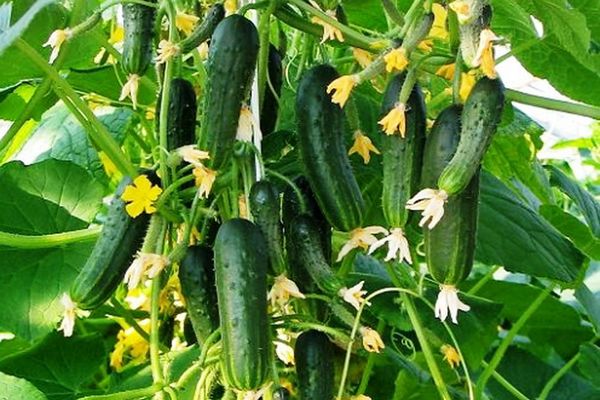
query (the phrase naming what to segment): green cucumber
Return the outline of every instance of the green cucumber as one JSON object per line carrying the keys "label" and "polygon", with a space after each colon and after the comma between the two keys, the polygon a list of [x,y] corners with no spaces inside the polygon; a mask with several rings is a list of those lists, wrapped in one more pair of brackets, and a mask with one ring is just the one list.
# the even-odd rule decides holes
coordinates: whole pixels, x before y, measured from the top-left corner
{"label": "green cucumber", "polygon": [[[171,82],[169,93],[169,103],[167,121],[167,145],[169,152],[181,146],[195,144],[196,140],[195,132],[196,128],[196,117],[197,109],[196,94],[192,85],[189,81],[182,78],[173,78]],[[160,112],[162,95],[162,91],[158,96],[156,108],[156,122],[160,121]]]}
{"label": "green cucumber", "polygon": [[479,168],[486,151],[490,144],[498,124],[501,119],[504,103],[504,87],[500,79],[491,79],[484,77],[477,82],[466,101],[461,117],[462,125],[460,139],[457,150],[452,159],[441,174],[437,182],[437,187],[450,195],[458,193],[465,189]]}
{"label": "green cucumber", "polygon": [[332,345],[326,335],[318,331],[313,330],[302,333],[297,339],[294,350],[296,367],[298,390],[298,396],[300,400],[331,400],[334,396],[334,374],[333,351]]}
{"label": "green cucumber", "polygon": [[181,286],[182,293],[185,300],[188,316],[191,322],[197,340],[201,346],[212,332],[213,332],[219,327],[219,318],[216,293],[212,250],[208,247],[200,246],[193,246],[188,248],[184,257],[180,264],[178,274]]}
{"label": "green cucumber", "polygon": [[253,23],[240,15],[234,14],[224,19],[219,23],[212,36],[208,59],[208,75],[204,98],[200,139],[200,148],[208,151],[211,157],[210,168],[219,169],[230,156],[235,141],[240,113],[243,102],[248,97],[255,68],[259,46],[258,34]]}
{"label": "green cucumber", "polygon": [[95,309],[109,299],[123,279],[126,271],[133,260],[143,241],[149,222],[149,215],[144,213],[135,218],[130,217],[125,210],[126,203],[120,198],[126,186],[132,183],[131,178],[127,177],[121,181],[113,198],[108,208],[108,212],[100,234],[88,259],[76,277],[70,289],[70,296],[78,308],[85,310]]}
{"label": "green cucumber", "polygon": [[339,76],[335,69],[328,65],[319,65],[307,71],[299,84],[296,101],[296,113],[298,124],[298,148],[307,179],[323,213],[333,227],[342,231],[350,231],[361,226],[363,219],[364,200],[350,164],[344,139],[344,113],[338,105],[331,102],[331,97],[326,91],[328,85]]}
{"label": "green cucumber", "polygon": [[279,103],[278,99],[280,95],[283,79],[282,58],[279,52],[275,46],[270,44],[269,48],[268,63],[267,67],[268,75],[268,82],[265,91],[263,103],[260,116],[260,126],[263,136],[267,136],[274,131],[277,122]]}
{"label": "green cucumber", "polygon": [[[152,60],[152,47],[154,35],[154,26],[155,22],[156,8],[133,3],[127,3],[123,5],[123,15],[124,37],[122,59],[122,68],[126,74],[134,74],[140,76],[144,75],[148,68]],[[156,0],[149,0],[150,3],[156,3]]]}
{"label": "green cucumber", "polygon": [[[449,197],[444,207],[444,216],[433,229],[424,229],[424,249],[429,272],[436,281],[443,284],[456,285],[467,277],[472,269],[475,247],[478,207],[479,175],[477,171],[465,190],[460,193]],[[460,144],[461,136],[461,107],[454,105],[444,110],[438,117],[426,141],[423,164],[422,187],[431,187],[438,179],[441,173],[451,161]]]}
{"label": "green cucumber", "polygon": [[294,253],[303,269],[308,272],[312,280],[323,292],[336,297],[339,291],[344,287],[343,283],[336,275],[324,255],[319,226],[317,220],[306,214],[295,217],[291,225],[288,237],[294,249]]}
{"label": "green cucumber", "polygon": [[222,373],[227,386],[239,390],[256,390],[264,383],[270,370],[271,352],[269,325],[267,313],[267,277],[268,253],[265,240],[259,228],[251,222],[241,219],[231,219],[222,224],[218,231],[214,246],[215,262],[215,273],[220,319],[222,347]]}
{"label": "green cucumber", "polygon": [[285,259],[283,251],[284,246],[283,233],[283,228],[280,219],[280,202],[279,193],[275,185],[268,181],[262,180],[253,184],[249,196],[250,210],[254,219],[255,224],[259,227],[266,240],[268,249],[271,270],[276,276],[285,272]]}
{"label": "green cucumber", "polygon": [[[383,175],[382,207],[387,224],[393,228],[403,228],[408,218],[408,211],[405,207],[406,203],[419,189],[426,125],[426,118],[425,105],[420,87],[416,83],[406,104],[406,129],[404,138],[397,134],[391,135],[384,135],[382,139]],[[389,83],[384,95],[382,112],[384,116],[397,105],[399,93],[405,80],[406,74],[401,74],[394,77]]]}
{"label": "green cucumber", "polygon": [[219,22],[225,17],[225,10],[223,4],[217,3],[212,6],[206,13],[201,24],[197,25],[189,36],[181,41],[179,45],[182,53],[187,53],[197,48],[201,44],[210,38]]}

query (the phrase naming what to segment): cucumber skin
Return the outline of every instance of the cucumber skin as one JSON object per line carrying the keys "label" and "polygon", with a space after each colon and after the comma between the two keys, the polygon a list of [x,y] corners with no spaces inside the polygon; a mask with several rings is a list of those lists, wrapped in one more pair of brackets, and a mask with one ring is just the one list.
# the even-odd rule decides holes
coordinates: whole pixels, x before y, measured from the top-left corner
{"label": "cucumber skin", "polygon": [[101,232],[88,259],[75,279],[70,289],[70,297],[76,303],[78,308],[85,310],[91,310],[97,308],[109,299],[123,279],[126,271],[133,260],[136,253],[141,246],[149,223],[149,214],[143,213],[136,218],[130,218],[125,209],[126,203],[120,198],[126,186],[132,183],[131,178],[127,177],[121,181],[109,206],[107,216]]}
{"label": "cucumber skin", "polygon": [[[154,28],[156,12],[156,8],[146,6],[132,3],[123,4],[123,12],[124,36],[122,59],[122,68],[126,74],[134,74],[140,76],[144,75],[148,68],[152,60],[152,46],[154,35]],[[156,3],[156,0],[149,0],[149,2]]]}
{"label": "cucumber skin", "polygon": [[271,271],[276,275],[282,274],[286,268],[285,257],[283,253],[284,246],[283,231],[283,227],[280,220],[280,202],[279,193],[275,185],[268,181],[263,180],[254,183],[251,189],[249,197],[250,209],[256,225],[258,226],[266,240],[269,254],[269,263]]}
{"label": "cucumber skin", "polygon": [[296,101],[296,113],[298,120],[298,144],[300,159],[306,173],[307,179],[323,213],[333,227],[341,231],[350,231],[361,226],[363,219],[364,201],[359,187],[351,168],[344,140],[344,114],[339,105],[332,103],[330,95],[326,93],[327,86],[339,76],[335,69],[328,65],[319,65],[307,71],[299,84]]}
{"label": "cucumber skin", "polygon": [[[450,196],[444,207],[444,216],[434,228],[424,230],[424,249],[429,272],[436,281],[443,284],[456,285],[467,277],[472,269],[475,246],[478,210],[479,176],[478,171],[465,190],[457,195]],[[461,106],[450,106],[439,115],[427,139],[424,156],[424,165],[422,177],[422,187],[430,187],[435,183],[446,166],[452,158],[459,144],[461,129]]]}
{"label": "cucumber skin", "polygon": [[187,53],[197,48],[201,44],[210,38],[219,22],[225,18],[225,10],[223,4],[217,3],[212,6],[206,13],[202,21],[187,38],[181,41],[180,46],[182,53]]}
{"label": "cucumber skin", "polygon": [[[418,191],[420,182],[426,126],[426,114],[424,101],[420,87],[416,83],[407,102],[406,121],[406,130],[404,139],[399,135],[383,135],[383,177],[382,206],[385,219],[390,227],[401,228],[407,223],[409,213],[404,204]],[[399,94],[405,79],[405,73],[394,77],[387,86],[383,102],[382,112],[385,116],[397,103]]]}
{"label": "cucumber skin", "polygon": [[182,293],[185,299],[188,316],[191,322],[197,341],[201,346],[212,332],[214,332],[219,326],[219,313],[218,313],[212,250],[208,247],[202,246],[194,246],[188,248],[186,254],[180,264],[178,274],[181,286]]}
{"label": "cucumber skin", "polygon": [[334,393],[334,375],[333,352],[332,346],[328,338],[324,333],[313,330],[302,333],[297,339],[294,350],[298,383],[298,396],[300,400],[328,400],[333,399]]}
{"label": "cucumber skin", "polygon": [[231,219],[221,225],[214,243],[215,265],[215,273],[220,320],[222,347],[222,372],[227,386],[240,390],[256,390],[264,383],[270,370],[271,348],[269,326],[267,312],[267,272],[268,258],[265,240],[258,227],[244,219]]}
{"label": "cucumber skin", "polygon": [[445,191],[449,195],[456,194],[464,190],[478,170],[486,151],[490,144],[497,127],[501,119],[504,103],[504,87],[500,79],[491,79],[484,77],[477,82],[466,101],[461,117],[462,123],[461,134],[459,144],[455,154],[438,179],[437,187]]}
{"label": "cucumber skin", "polygon": [[208,151],[210,155],[209,166],[214,169],[219,169],[229,157],[235,141],[241,107],[249,92],[256,64],[259,46],[258,33],[253,23],[240,15],[234,14],[224,19],[219,23],[212,36],[208,59],[208,77],[204,97],[200,141],[200,148]]}
{"label": "cucumber skin", "polygon": [[[195,137],[197,107],[196,94],[192,85],[189,81],[182,78],[172,78],[169,94],[169,102],[167,122],[167,146],[169,151],[186,145],[190,145],[196,143],[196,135]],[[160,112],[162,95],[162,91],[157,98],[156,113],[156,122],[160,121]]]}

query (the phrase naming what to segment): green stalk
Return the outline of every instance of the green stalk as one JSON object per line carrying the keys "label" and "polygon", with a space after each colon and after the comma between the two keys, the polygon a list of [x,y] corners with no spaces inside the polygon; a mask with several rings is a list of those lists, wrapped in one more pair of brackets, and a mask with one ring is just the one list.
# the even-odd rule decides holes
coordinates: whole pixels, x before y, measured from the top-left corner
{"label": "green stalk", "polygon": [[[530,399],[526,396],[516,388],[501,375],[497,371],[493,371],[492,376],[500,385],[513,395],[516,399],[521,400],[528,400]],[[485,361],[481,361],[485,369],[488,365]]]}
{"label": "green stalk", "polygon": [[487,380],[491,377],[492,373],[496,370],[504,355],[515,337],[528,320],[541,305],[546,298],[550,295],[554,287],[554,283],[545,289],[529,306],[521,315],[509,331],[500,344],[489,363],[478,379],[476,387],[475,396],[477,399],[482,398]]}
{"label": "green stalk", "polygon": [[82,397],[78,400],[130,400],[143,398],[147,398],[153,395],[158,392],[162,389],[162,385],[153,385],[147,388],[137,389],[104,395],[95,395]]}
{"label": "green stalk", "polygon": [[505,95],[507,99],[518,103],[544,108],[550,110],[554,110],[579,115],[596,119],[600,119],[600,107],[599,107],[552,99],[525,93],[510,89],[505,89]]}
{"label": "green stalk", "polygon": [[573,357],[564,365],[551,377],[543,388],[539,395],[537,399],[540,400],[546,400],[550,393],[554,387],[558,382],[573,366],[580,358],[580,353],[578,353]]}
{"label": "green stalk", "polygon": [[483,286],[492,279],[493,279],[493,275],[500,267],[500,265],[496,265],[489,269],[489,270],[468,292],[467,290],[467,294],[471,295],[475,295]]}
{"label": "green stalk", "polygon": [[[359,386],[356,392],[357,395],[363,394],[367,388],[374,364],[376,358],[378,354],[374,352],[370,352],[368,357],[366,365],[363,372]],[[385,328],[386,324],[384,320],[380,320],[376,328],[376,332],[382,332]]]}
{"label": "green stalk", "polygon": [[0,231],[0,242],[4,246],[25,249],[36,249],[57,247],[73,243],[95,241],[101,232],[101,227],[90,228],[65,232],[52,234],[38,235],[26,235],[9,233]]}
{"label": "green stalk", "polygon": [[270,41],[270,22],[271,16],[277,7],[277,0],[270,0],[267,8],[261,13],[258,25],[259,41],[260,45],[259,49],[257,73],[259,104],[259,109],[262,110],[267,79]]}
{"label": "green stalk", "polygon": [[77,94],[67,81],[62,78],[55,69],[48,64],[29,44],[22,39],[18,39],[15,43],[16,47],[23,53],[53,81],[55,90],[59,96],[65,95],[73,105],[82,115],[75,114],[84,126],[88,124],[94,129],[86,131],[92,140],[107,156],[123,174],[132,177],[137,176],[137,170],[127,158],[106,128],[97,118],[86,104]]}

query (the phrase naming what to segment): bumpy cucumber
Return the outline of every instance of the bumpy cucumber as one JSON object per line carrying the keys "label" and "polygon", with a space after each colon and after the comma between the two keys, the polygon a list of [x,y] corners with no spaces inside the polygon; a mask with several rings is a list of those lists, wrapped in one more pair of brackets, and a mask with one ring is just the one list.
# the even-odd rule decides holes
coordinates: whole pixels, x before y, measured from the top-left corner
{"label": "bumpy cucumber", "polygon": [[[444,216],[434,228],[424,230],[424,248],[429,271],[433,278],[440,283],[455,285],[466,278],[469,274],[472,268],[475,245],[478,207],[479,175],[477,171],[464,191],[456,195],[450,196],[444,207]],[[427,139],[425,147],[422,180],[422,187],[432,187],[457,150],[461,133],[460,106],[451,106],[443,111],[438,117]]]}
{"label": "bumpy cucumber", "polygon": [[466,101],[462,114],[462,124],[460,140],[455,154],[440,176],[437,183],[438,188],[444,190],[449,195],[461,192],[469,183],[479,169],[484,155],[491,142],[494,133],[501,118],[504,102],[504,87],[500,79],[491,79],[484,77],[477,82]]}
{"label": "bumpy cucumber", "polygon": [[[196,117],[197,109],[196,94],[192,85],[189,81],[181,78],[176,78],[171,81],[169,93],[169,103],[167,121],[167,146],[170,151],[182,146],[196,143],[195,131],[196,129]],[[160,112],[162,91],[158,98],[156,108],[156,118],[157,124],[160,119]]]}
{"label": "bumpy cucumber", "polygon": [[[123,6],[124,40],[123,44],[122,67],[125,73],[129,74],[144,75],[148,68],[152,60],[152,45],[154,34],[154,29],[156,8],[133,3],[125,3]],[[156,3],[156,0],[150,0],[149,3]]]}
{"label": "bumpy cucumber", "polygon": [[187,53],[193,50],[208,39],[210,38],[219,22],[225,17],[225,10],[222,3],[215,4],[207,11],[201,24],[196,27],[188,37],[181,41],[180,46],[182,52]]}
{"label": "bumpy cucumber", "polygon": [[[401,228],[406,224],[408,217],[408,211],[405,207],[406,202],[417,192],[419,187],[425,138],[426,120],[425,105],[420,87],[416,83],[406,104],[406,129],[404,138],[397,134],[391,135],[384,135],[382,152],[383,160],[383,179],[382,206],[385,218],[390,227]],[[401,88],[405,78],[405,74],[394,76],[387,87],[383,101],[382,114],[386,115],[396,105]]]}
{"label": "bumpy cucumber", "polygon": [[266,240],[269,253],[270,266],[273,273],[276,275],[282,274],[285,270],[285,258],[283,252],[284,245],[283,234],[283,228],[280,219],[280,202],[279,193],[275,185],[268,181],[262,180],[253,184],[249,195],[250,209],[255,223],[260,229]]}
{"label": "bumpy cucumber", "polygon": [[298,383],[298,396],[300,400],[328,400],[333,399],[334,393],[334,376],[333,353],[332,345],[325,333],[312,330],[302,333],[297,339],[294,350]]}
{"label": "bumpy cucumber", "polygon": [[219,317],[217,305],[217,300],[214,275],[213,256],[212,251],[209,247],[199,246],[194,246],[188,248],[185,256],[180,264],[178,274],[181,286],[182,293],[185,299],[188,316],[191,321],[196,338],[201,346],[209,335],[217,329],[219,325]]}
{"label": "bumpy cucumber", "polygon": [[223,377],[227,385],[238,390],[255,390],[262,386],[270,370],[271,348],[267,310],[267,274],[268,258],[265,240],[259,228],[249,221],[241,219],[231,219],[222,224],[217,234],[214,245],[216,282],[219,308],[222,345],[222,367]]}
{"label": "bumpy cucumber", "polygon": [[275,128],[277,120],[279,104],[278,99],[281,92],[281,88],[283,80],[282,58],[276,47],[271,44],[270,43],[268,61],[268,83],[265,89],[264,98],[260,118],[260,123],[261,131],[264,136],[269,135]]}
{"label": "bumpy cucumber", "polygon": [[361,226],[363,217],[364,201],[357,182],[351,168],[344,140],[344,114],[339,105],[332,103],[330,95],[326,93],[327,86],[339,76],[333,66],[321,65],[312,68],[305,73],[299,85],[296,101],[296,114],[298,121],[298,146],[301,160],[308,180],[320,207],[330,224],[338,230],[349,231]]}
{"label": "bumpy cucumber", "polygon": [[224,19],[219,23],[212,36],[208,60],[208,76],[204,99],[200,143],[200,148],[209,151],[211,158],[210,162],[213,169],[218,169],[229,156],[234,145],[241,107],[249,92],[254,71],[259,47],[258,34],[253,23],[240,15],[234,14]]}
{"label": "bumpy cucumber", "polygon": [[125,202],[120,198],[127,185],[131,184],[132,180],[127,176],[120,183],[113,199],[108,208],[108,213],[100,235],[96,242],[91,254],[75,279],[70,289],[70,296],[80,309],[89,310],[97,308],[110,298],[124,277],[126,271],[143,241],[149,221],[149,215],[144,213],[135,218],[130,218],[125,209]]}

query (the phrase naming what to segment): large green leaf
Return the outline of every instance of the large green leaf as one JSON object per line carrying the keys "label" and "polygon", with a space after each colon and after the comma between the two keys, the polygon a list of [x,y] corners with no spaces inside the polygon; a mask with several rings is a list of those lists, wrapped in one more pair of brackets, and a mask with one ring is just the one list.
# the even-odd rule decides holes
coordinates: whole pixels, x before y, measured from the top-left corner
{"label": "large green leaf", "polygon": [[[20,19],[13,24],[9,29],[1,32],[0,39],[0,56],[2,56],[3,52],[24,32],[37,14],[40,11],[49,4],[53,2],[53,0],[38,0],[22,15]],[[6,7],[10,7],[12,3],[8,3]]]}
{"label": "large green leaf", "polygon": [[600,45],[600,3],[595,0],[569,0],[570,5],[582,13],[585,17],[587,26],[591,33],[592,40],[596,42],[596,45]]}
{"label": "large green leaf", "polygon": [[508,271],[519,272],[535,276],[552,278],[565,282],[570,282],[576,279],[583,260],[581,253],[549,223],[537,214],[533,209],[517,198],[515,194],[499,180],[488,173],[483,173],[481,184],[479,225],[478,229],[476,258],[483,263],[490,265],[503,265]]}
{"label": "large green leaf", "polygon": [[600,347],[590,343],[586,343],[581,346],[580,351],[580,358],[578,363],[579,368],[583,375],[587,377],[596,387],[600,387],[600,374],[597,373],[600,371]]}
{"label": "large green leaf", "polygon": [[351,24],[355,24],[361,27],[382,32],[387,31],[387,23],[381,1],[375,0],[343,0],[342,4],[348,18],[348,22]]}
{"label": "large green leaf", "polygon": [[588,286],[584,283],[579,286],[575,291],[575,296],[580,303],[586,311],[590,320],[595,327],[597,332],[600,332],[600,292],[597,296],[592,292]]}
{"label": "large green leaf", "polygon": [[33,348],[16,356],[4,359],[0,363],[0,371],[26,379],[40,390],[51,400],[68,400],[78,398],[80,394],[87,392],[86,387],[100,368],[106,361],[107,356],[102,338],[98,335],[79,336],[72,338],[65,338],[56,332],[47,336],[43,341]]}
{"label": "large green leaf", "polygon": [[5,374],[0,372],[0,400],[47,400],[46,396],[41,392],[32,384],[26,380]]}
{"label": "large green leaf", "polygon": [[539,210],[541,215],[563,234],[571,240],[578,249],[592,259],[600,260],[600,239],[594,236],[589,227],[587,226],[571,214],[556,206],[550,205],[542,205]]}
{"label": "large green leaf", "polygon": [[[98,151],[93,147],[88,135],[83,127],[63,103],[59,102],[44,114],[41,121],[29,139],[15,158],[26,162],[37,162],[48,159],[53,159],[70,161],[84,168],[96,178],[104,182],[107,178],[103,165],[98,156]],[[131,126],[133,119],[133,112],[126,108],[115,108],[103,106],[95,108],[94,112],[119,144],[123,142],[127,131]]]}

